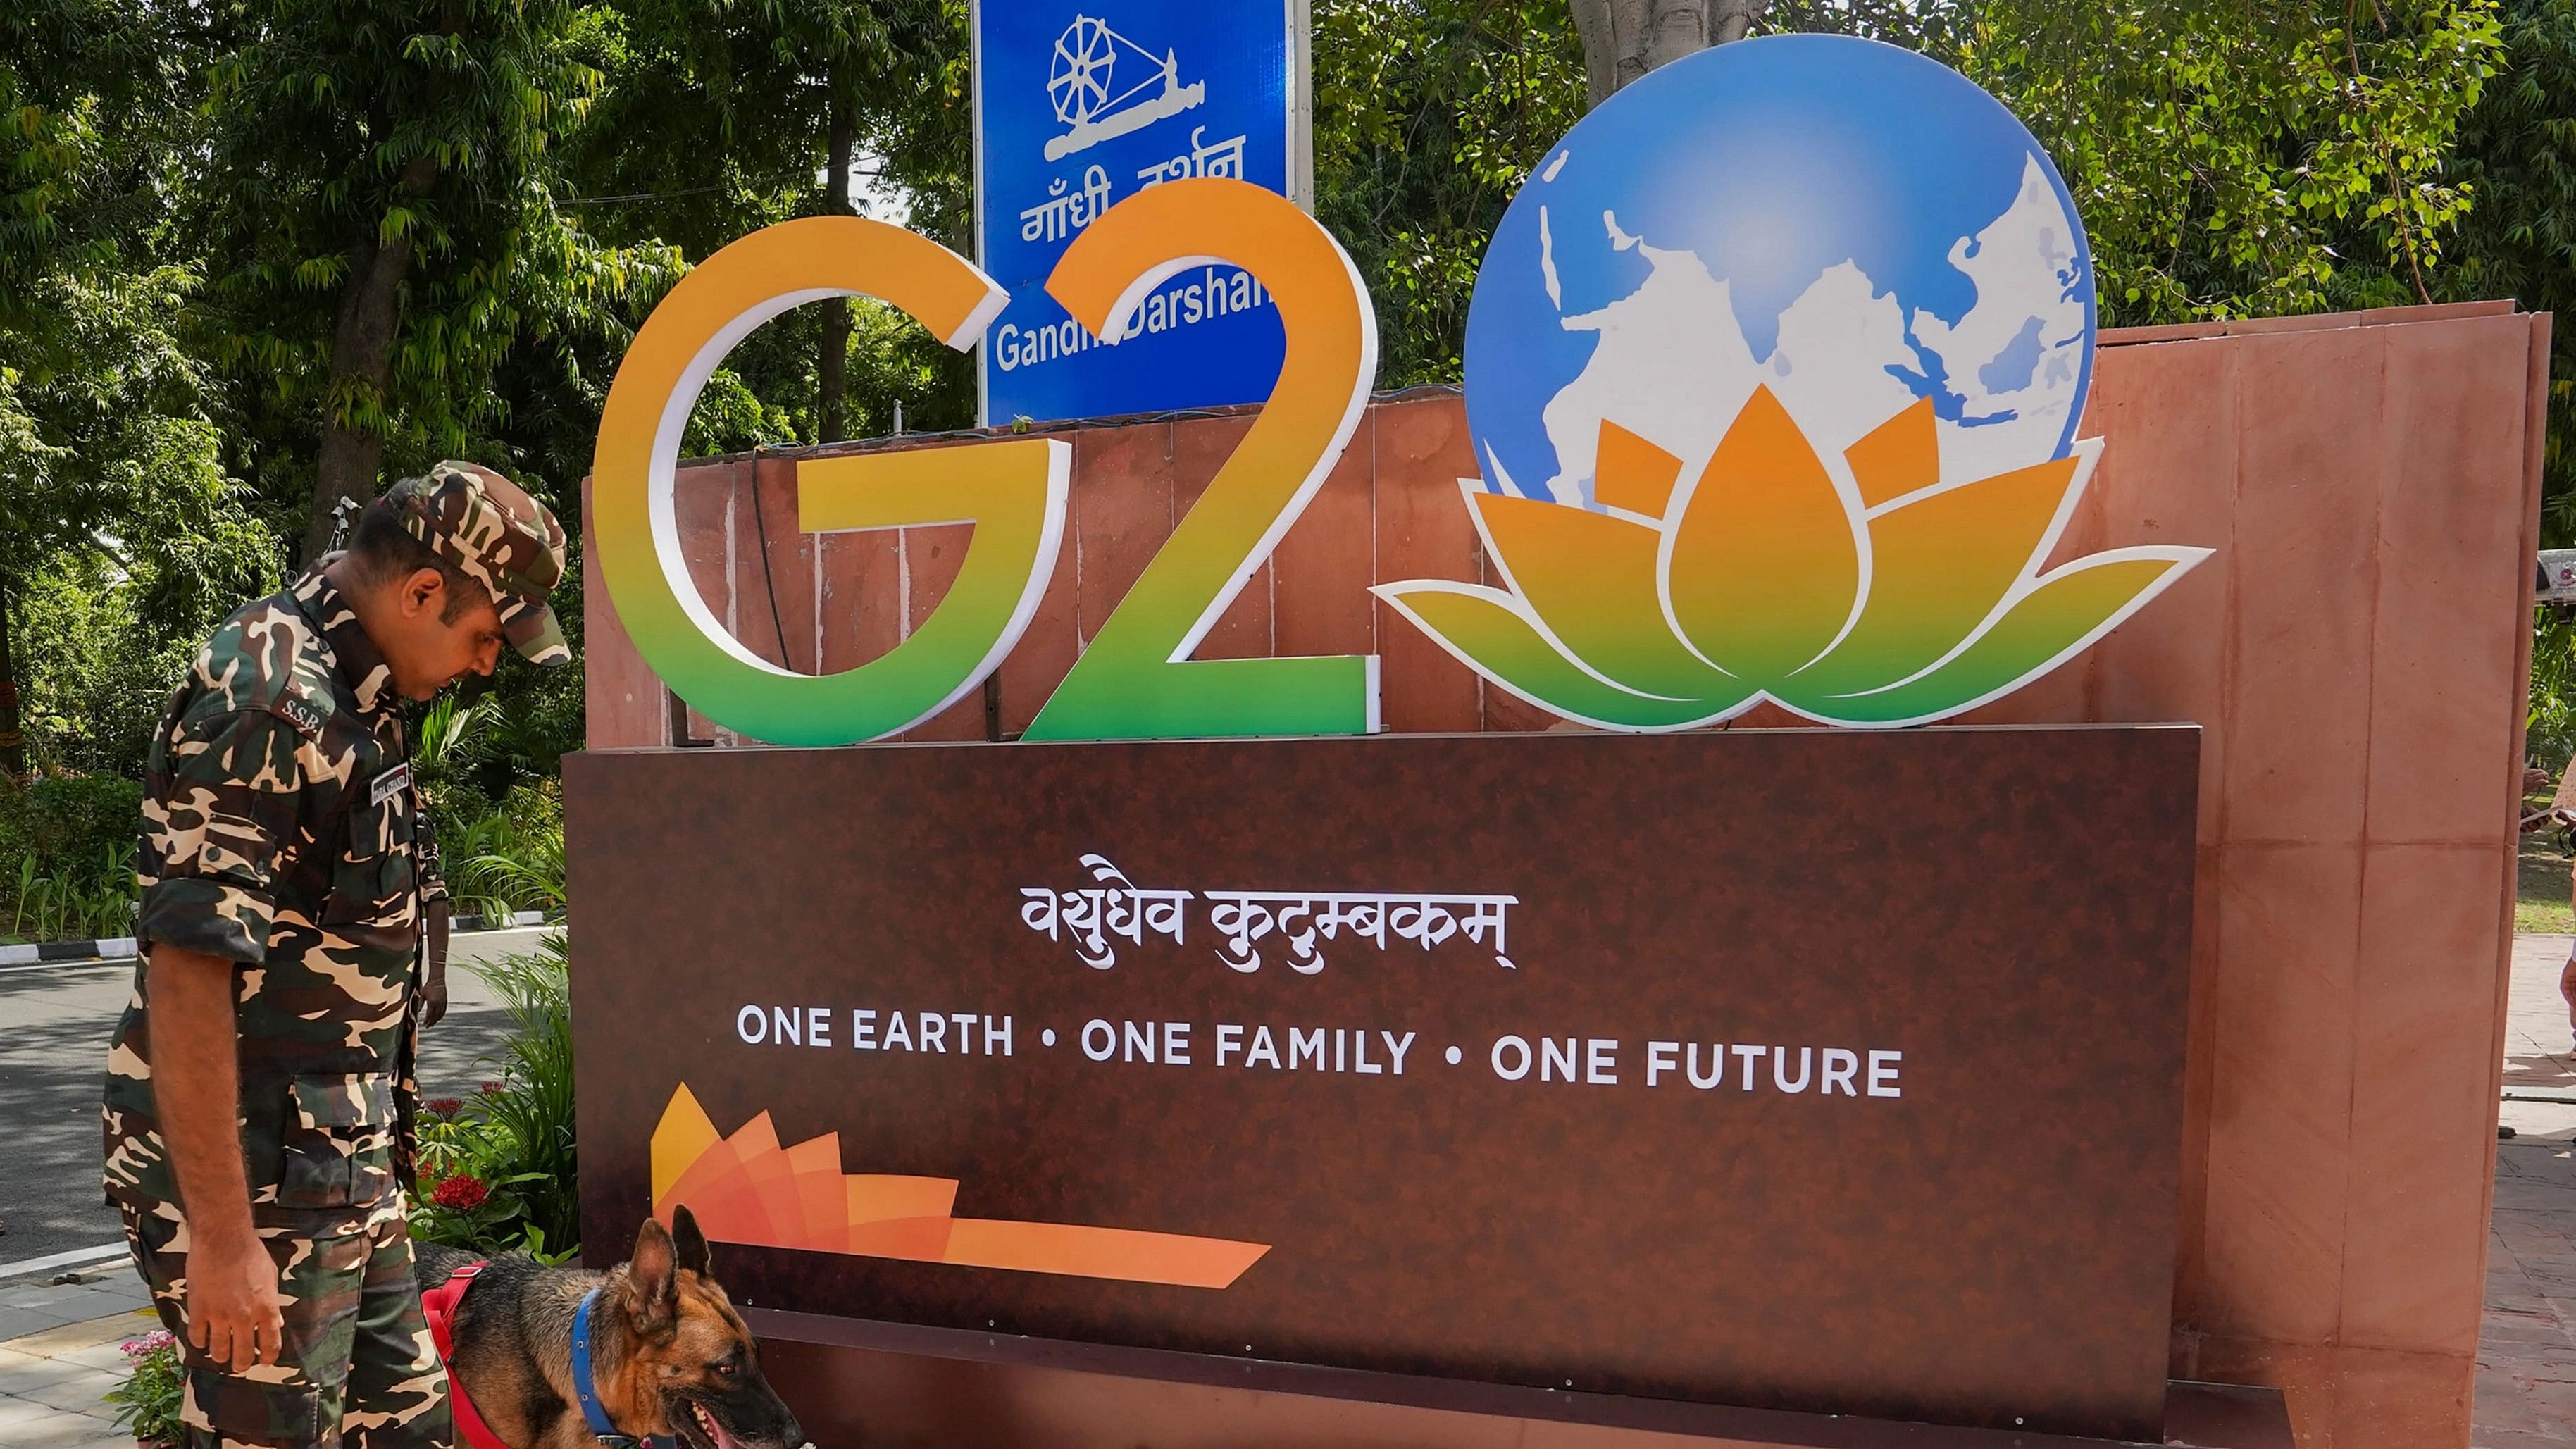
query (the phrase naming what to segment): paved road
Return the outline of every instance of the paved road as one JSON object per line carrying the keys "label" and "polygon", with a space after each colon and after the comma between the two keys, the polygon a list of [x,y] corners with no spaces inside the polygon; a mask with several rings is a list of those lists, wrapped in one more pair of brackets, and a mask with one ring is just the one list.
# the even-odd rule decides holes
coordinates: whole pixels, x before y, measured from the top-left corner
{"label": "paved road", "polygon": [[[114,1212],[101,1204],[98,1104],[107,1043],[130,992],[133,965],[129,962],[82,966],[53,965],[0,970],[0,1125],[0,1265],[116,1242],[121,1235]],[[421,1076],[426,1096],[464,1096],[499,1070],[478,1060],[498,1052],[507,1035],[508,1017],[470,972],[451,973],[452,1011],[425,1039]],[[460,937],[453,959],[460,964],[529,949],[541,932],[531,929]]]}

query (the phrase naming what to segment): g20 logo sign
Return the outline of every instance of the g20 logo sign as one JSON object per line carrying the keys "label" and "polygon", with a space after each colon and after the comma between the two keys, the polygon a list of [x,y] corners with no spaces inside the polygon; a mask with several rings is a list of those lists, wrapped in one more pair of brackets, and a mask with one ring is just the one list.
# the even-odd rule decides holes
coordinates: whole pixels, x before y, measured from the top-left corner
{"label": "g20 logo sign", "polygon": [[[1937,721],[2012,691],[2082,651],[2208,555],[2195,547],[2121,547],[2047,567],[2101,449],[2075,436],[2092,371],[2092,265],[2065,186],[2027,131],[1993,99],[1938,63],[1872,42],[1804,35],[1733,43],[1652,72],[1588,116],[1540,163],[1506,215],[1478,277],[1467,338],[1467,408],[1483,477],[1461,483],[1504,588],[1417,579],[1372,591],[1490,682],[1559,715],[1611,730],[1677,730],[1731,717],[1767,699],[1820,722],[1879,728]],[[680,555],[673,490],[679,440],[700,389],[731,347],[760,323],[808,300],[866,294],[898,307],[960,350],[980,339],[1007,298],[989,276],[934,242],[880,222],[839,216],[786,222],[723,248],[679,284],[640,330],[607,399],[593,474],[596,542],[611,595],[644,658],[692,705],[743,734],[788,745],[839,745],[898,734],[964,696],[1006,657],[1033,615],[1064,534],[1071,447],[1051,438],[804,461],[799,526],[813,532],[972,523],[961,574],[927,621],[884,657],[829,676],[790,673],[740,646],[698,596]],[[1157,185],[1109,208],[1071,244],[1045,285],[1095,338],[1118,338],[1148,297],[1183,270],[1223,262],[1249,271],[1277,304],[1286,341],[1279,379],[1253,427],[1031,723],[1026,739],[1352,734],[1377,727],[1375,656],[1192,660],[1194,649],[1319,488],[1358,424],[1376,368],[1375,318],[1359,275],[1332,236],[1284,198],[1235,180],[1200,178]]]}
{"label": "g20 logo sign", "polygon": [[[812,533],[970,522],[975,527],[956,582],[911,638],[872,662],[835,674],[805,677],[765,661],[735,641],[698,595],[679,553],[674,490],[677,446],[697,394],[730,348],[760,323],[796,305],[833,296],[868,295],[900,308],[954,348],[971,347],[1006,301],[1005,291],[969,262],[926,238],[870,219],[828,216],[777,224],[722,249],[678,284],[638,332],[605,405],[592,485],[603,574],[637,648],[669,685],[710,717],[750,736],[783,744],[838,745],[897,734],[957,701],[1000,664],[1033,615],[1064,535],[1071,447],[1058,439],[1024,439],[916,452],[810,460],[799,465],[800,527]],[[1373,656],[1195,661],[1188,657],[1316,491],[1356,428],[1376,366],[1375,322],[1354,267],[1330,235],[1287,200],[1236,180],[1196,179],[1151,188],[1109,210],[1069,248],[1047,288],[1095,336],[1117,336],[1142,300],[1175,274],[1220,258],[1258,275],[1280,311],[1287,342],[1279,379],[1259,419],[1027,729],[1026,739],[1362,733],[1376,725]]]}

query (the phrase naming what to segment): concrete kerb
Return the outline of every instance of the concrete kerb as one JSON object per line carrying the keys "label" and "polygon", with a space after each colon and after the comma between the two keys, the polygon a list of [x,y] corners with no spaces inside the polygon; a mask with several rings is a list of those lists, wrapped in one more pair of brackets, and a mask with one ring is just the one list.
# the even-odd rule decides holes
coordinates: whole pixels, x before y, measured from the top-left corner
{"label": "concrete kerb", "polygon": [[[137,953],[136,939],[130,936],[0,946],[0,969],[48,964],[83,964],[134,959]],[[490,921],[471,915],[457,917],[452,925],[457,936],[561,923],[561,916],[539,911],[521,911],[506,920]]]}

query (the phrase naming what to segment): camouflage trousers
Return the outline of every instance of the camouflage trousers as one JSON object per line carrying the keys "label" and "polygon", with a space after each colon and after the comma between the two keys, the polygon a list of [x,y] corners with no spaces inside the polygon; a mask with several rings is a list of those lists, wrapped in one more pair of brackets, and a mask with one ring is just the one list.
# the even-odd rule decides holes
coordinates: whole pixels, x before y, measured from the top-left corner
{"label": "camouflage trousers", "polygon": [[453,1441],[446,1374],[435,1354],[415,1281],[407,1221],[398,1212],[323,1233],[267,1227],[258,1229],[279,1269],[284,1333],[283,1361],[237,1373],[208,1361],[188,1344],[184,1314],[187,1256],[183,1222],[125,1207],[126,1238],[163,1322],[188,1358],[188,1391],[182,1414],[190,1449],[446,1449]]}

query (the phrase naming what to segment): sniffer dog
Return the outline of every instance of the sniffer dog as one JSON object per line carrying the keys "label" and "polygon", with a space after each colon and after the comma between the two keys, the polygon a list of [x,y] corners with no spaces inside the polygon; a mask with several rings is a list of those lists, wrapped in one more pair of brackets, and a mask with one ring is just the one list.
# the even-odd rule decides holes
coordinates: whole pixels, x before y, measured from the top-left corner
{"label": "sniffer dog", "polygon": [[576,1331],[586,1301],[591,1403],[616,1434],[634,1439],[673,1438],[686,1449],[800,1449],[804,1430],[761,1373],[756,1342],[711,1272],[708,1245],[688,1209],[680,1207],[669,1230],[650,1218],[642,1224],[630,1260],[604,1274],[542,1266],[524,1253],[490,1259],[465,1283],[449,1288],[450,1279],[481,1260],[466,1250],[431,1243],[418,1246],[415,1275],[436,1317],[441,1317],[460,1443],[470,1442],[473,1418],[505,1449],[601,1449],[575,1380]]}

